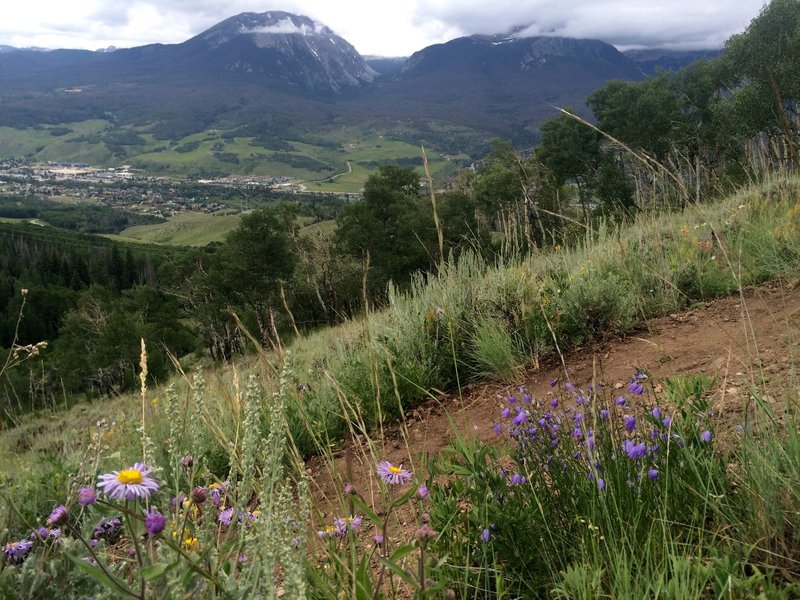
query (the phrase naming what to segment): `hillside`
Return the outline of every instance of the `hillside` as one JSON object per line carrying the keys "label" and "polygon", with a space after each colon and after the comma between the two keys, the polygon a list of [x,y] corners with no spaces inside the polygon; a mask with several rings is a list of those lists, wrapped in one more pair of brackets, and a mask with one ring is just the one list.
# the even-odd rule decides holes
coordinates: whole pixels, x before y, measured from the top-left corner
{"label": "hillside", "polygon": [[[479,333],[504,330],[527,313],[523,302],[537,286],[536,269],[560,264],[572,274],[564,294],[576,293],[586,281],[616,294],[625,287],[617,275],[608,275],[606,288],[586,267],[622,250],[621,260],[633,270],[645,248],[651,261],[664,249],[666,265],[677,255],[707,269],[701,276],[706,285],[725,277],[729,265],[717,268],[704,245],[704,227],[714,227],[726,256],[743,256],[733,250],[764,242],[763,232],[785,227],[785,209],[798,205],[797,185],[779,182],[668,218],[644,220],[618,238],[614,234],[575,252],[559,253],[498,268],[464,264],[402,296],[388,310],[309,337],[231,367],[177,379],[177,389],[149,389],[137,395],[72,408],[64,419],[45,416],[26,420],[0,437],[3,482],[18,496],[22,515],[46,514],[63,493],[64,478],[92,449],[85,431],[95,431],[112,453],[101,461],[110,468],[143,452],[135,432],[144,410],[147,434],[156,440],[192,423],[183,448],[154,450],[190,491],[202,477],[210,498],[218,482],[211,473],[227,468],[220,447],[234,442],[233,432],[247,426],[255,395],[255,375],[278,394],[268,406],[286,409],[287,441],[264,436],[259,444],[292,457],[305,436],[317,450],[298,476],[314,509],[308,524],[312,569],[336,556],[338,544],[328,544],[325,532],[337,514],[353,520],[352,543],[365,556],[380,546],[373,537],[383,534],[405,553],[417,552],[420,524],[431,524],[431,546],[424,551],[456,553],[464,544],[489,546],[514,561],[534,551],[521,524],[588,518],[601,536],[615,535],[616,516],[605,521],[606,505],[629,517],[623,531],[653,539],[670,534],[648,528],[662,510],[670,510],[668,533],[688,526],[697,535],[716,536],[718,527],[726,530],[725,556],[745,551],[767,572],[779,558],[759,541],[775,524],[758,524],[758,513],[743,524],[737,515],[758,498],[769,497],[781,514],[795,504],[783,494],[797,482],[796,473],[770,469],[786,454],[800,456],[800,446],[779,442],[785,430],[794,431],[798,326],[794,317],[800,309],[797,264],[781,261],[798,250],[797,239],[780,238],[729,269],[750,278],[769,265],[782,268],[773,281],[635,324],[623,336],[601,332],[588,342],[546,355],[513,354],[515,363],[504,363],[504,346],[518,343],[510,336]],[[554,482],[538,471],[544,461],[521,460],[519,434],[508,438],[511,416],[538,412],[567,425],[552,454],[568,475],[576,463],[576,476]],[[448,393],[406,385],[410,378],[427,376],[412,366],[457,327],[471,351],[452,358],[464,379]],[[741,559],[721,559],[707,558],[729,575],[728,584],[745,591],[761,586],[790,599],[794,583],[746,572]],[[647,427],[665,427],[667,451],[634,466],[604,434],[647,445]],[[205,498],[196,504],[222,519],[223,528],[206,535],[197,517],[187,517],[187,529],[206,544],[218,534],[235,535],[222,508],[237,501],[231,485],[218,508]],[[375,464],[386,461],[412,482],[398,498],[375,477]],[[586,475],[579,457],[586,439],[597,440],[603,487]],[[609,561],[605,554],[560,548],[559,561]],[[569,538],[595,535],[579,522],[569,526]],[[259,511],[278,510],[260,487]],[[396,583],[395,598],[412,592],[411,579]],[[569,306],[587,316],[621,307],[611,308]],[[685,584],[711,586],[711,581],[693,572]],[[95,589],[95,584],[73,577],[71,589]],[[480,500],[487,494],[507,497],[505,506]],[[632,468],[646,473],[627,493]],[[635,557],[615,559],[630,568],[643,568]],[[613,429],[597,414],[601,409],[614,414]],[[296,510],[290,495],[281,497],[283,510]],[[332,430],[331,416],[345,419],[346,427]],[[380,578],[380,561],[370,567],[369,578]],[[557,502],[566,489],[577,505]],[[13,527],[18,516],[4,511],[2,519]],[[729,472],[732,451],[743,468]],[[446,343],[434,361],[448,362]],[[553,484],[560,486],[556,497],[542,496]],[[653,575],[674,581],[655,564]],[[546,518],[534,518],[538,498]],[[413,569],[414,563],[401,562],[395,569]],[[502,298],[516,314],[503,313]],[[363,376],[377,365],[374,381]],[[591,429],[577,433],[584,418]],[[613,505],[601,500],[608,497],[624,501]],[[323,399],[329,384],[332,404]],[[514,511],[504,523],[502,509]],[[438,533],[452,530],[454,541]],[[260,514],[250,506],[247,519]]]}

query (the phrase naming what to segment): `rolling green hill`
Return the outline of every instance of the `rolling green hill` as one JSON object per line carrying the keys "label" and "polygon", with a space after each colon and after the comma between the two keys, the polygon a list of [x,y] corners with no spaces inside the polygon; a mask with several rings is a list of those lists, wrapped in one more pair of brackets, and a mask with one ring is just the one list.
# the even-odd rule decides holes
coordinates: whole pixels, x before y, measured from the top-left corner
{"label": "rolling green hill", "polygon": [[191,246],[201,246],[213,242],[222,241],[227,233],[239,226],[240,214],[212,214],[193,212],[184,212],[164,223],[149,225],[134,226],[121,232],[117,238],[140,241],[150,243]]}

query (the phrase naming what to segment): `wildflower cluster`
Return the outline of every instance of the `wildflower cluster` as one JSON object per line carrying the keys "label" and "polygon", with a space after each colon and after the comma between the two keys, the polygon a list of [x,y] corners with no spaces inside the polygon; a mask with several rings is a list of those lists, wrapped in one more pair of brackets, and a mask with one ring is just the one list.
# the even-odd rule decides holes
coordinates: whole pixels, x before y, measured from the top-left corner
{"label": "wildflower cluster", "polygon": [[[610,483],[606,473],[613,463],[615,484],[621,470],[625,473],[624,483],[636,492],[644,481],[657,481],[665,467],[670,445],[685,448],[685,422],[679,427],[669,409],[658,405],[649,406],[645,394],[648,379],[644,373],[637,372],[626,386],[626,394],[618,395],[611,401],[602,394],[600,386],[590,385],[580,388],[569,382],[564,383],[560,394],[550,393],[546,398],[534,400],[524,387],[506,397],[500,412],[501,420],[494,424],[495,433],[509,435],[516,443],[516,457],[521,471],[538,482],[552,480],[556,473],[580,474],[602,493]],[[690,438],[706,443],[711,441],[711,431],[705,427],[709,414],[698,414]],[[511,477],[511,484],[525,483],[527,476],[515,472]],[[555,389],[559,382],[553,381],[550,385]]]}
{"label": "wildflower cluster", "polygon": [[349,531],[357,531],[361,525],[363,520],[361,516],[355,515],[357,516],[339,517],[335,518],[332,525],[328,525],[318,532],[318,537],[322,539],[331,537],[338,538],[344,537]]}
{"label": "wildflower cluster", "polygon": [[474,576],[453,569],[452,578],[463,577],[465,591],[485,584],[482,573],[493,572],[502,564],[515,597],[537,596],[552,574],[550,569],[563,570],[582,552],[604,552],[609,542],[631,544],[648,536],[654,522],[665,519],[689,536],[700,530],[704,512],[686,510],[703,502],[702,490],[717,486],[723,476],[711,447],[710,415],[700,384],[682,399],[670,382],[657,386],[641,371],[626,381],[607,388],[594,384],[582,386],[553,380],[547,393],[536,397],[522,386],[498,397],[498,418],[492,425],[500,441],[507,440],[507,444],[487,444],[459,437],[431,466],[432,479],[445,478],[448,485],[433,488],[431,506],[432,526],[443,531],[432,549],[447,556],[452,564],[475,564]]}
{"label": "wildflower cluster", "polygon": [[[214,482],[209,485],[197,485],[196,474],[193,470],[185,476],[186,491],[171,498],[165,495],[162,484],[154,474],[158,471],[145,463],[136,463],[131,466],[100,475],[95,486],[82,486],[65,503],[55,506],[45,520],[46,524],[36,529],[26,538],[5,544],[3,551],[4,564],[11,566],[22,565],[40,547],[57,551],[64,541],[69,543],[62,549],[73,553],[81,547],[88,562],[101,581],[115,593],[128,589],[129,582],[145,578],[143,568],[151,566],[154,570],[160,561],[166,565],[175,560],[190,561],[208,546],[214,545],[220,550],[218,559],[234,564],[237,573],[246,568],[248,551],[244,543],[230,544],[234,538],[249,539],[251,527],[260,519],[257,496],[249,496],[246,506],[237,505],[229,492],[227,483]],[[360,516],[336,520],[335,527],[343,531],[357,528],[361,521]],[[198,582],[213,576],[199,562],[188,569],[199,575]],[[186,468],[191,469],[192,461],[186,460]]]}

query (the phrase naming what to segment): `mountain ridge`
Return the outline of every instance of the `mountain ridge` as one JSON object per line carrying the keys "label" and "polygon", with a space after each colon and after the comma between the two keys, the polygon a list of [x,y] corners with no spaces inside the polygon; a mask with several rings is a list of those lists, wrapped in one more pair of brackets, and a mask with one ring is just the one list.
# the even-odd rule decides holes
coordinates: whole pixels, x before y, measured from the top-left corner
{"label": "mountain ridge", "polygon": [[[353,46],[326,26],[310,18],[282,11],[237,14],[178,44],[153,44],[105,52],[82,50],[21,50],[0,52],[0,79],[3,83],[0,123],[16,127],[111,117],[121,123],[155,122],[158,139],[175,138],[210,127],[233,129],[264,121],[308,128],[324,123],[385,119],[432,119],[523,142],[534,139],[539,123],[555,114],[554,106],[569,106],[581,112],[587,94],[612,79],[638,80],[645,77],[659,60],[651,54],[638,61],[602,41],[552,37],[467,36],[424,48],[403,60],[361,56]],[[673,63],[681,57],[668,56]]]}

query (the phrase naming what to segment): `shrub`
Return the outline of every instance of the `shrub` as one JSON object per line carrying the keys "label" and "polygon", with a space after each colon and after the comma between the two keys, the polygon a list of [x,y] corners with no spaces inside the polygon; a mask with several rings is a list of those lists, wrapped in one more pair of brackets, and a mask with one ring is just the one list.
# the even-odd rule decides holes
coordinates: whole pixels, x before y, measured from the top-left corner
{"label": "shrub", "polygon": [[573,277],[569,285],[560,298],[560,305],[564,327],[564,333],[572,343],[579,344],[599,334],[626,332],[636,321],[636,298],[633,290],[628,282],[612,272],[583,271]]}

